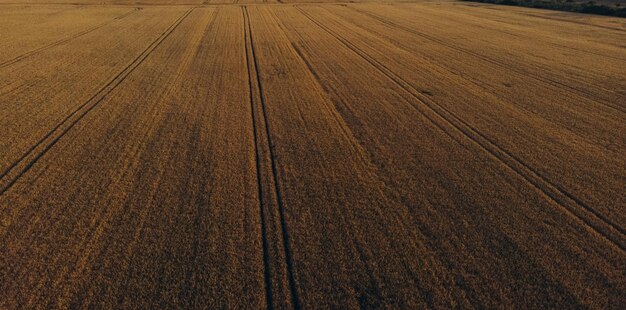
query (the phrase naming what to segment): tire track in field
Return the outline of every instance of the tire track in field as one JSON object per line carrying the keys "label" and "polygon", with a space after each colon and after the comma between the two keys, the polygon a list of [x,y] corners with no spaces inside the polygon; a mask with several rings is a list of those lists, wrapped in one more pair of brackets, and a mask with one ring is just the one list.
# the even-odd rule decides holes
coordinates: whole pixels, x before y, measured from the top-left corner
{"label": "tire track in field", "polygon": [[[316,84],[316,89],[324,100],[322,100],[324,106],[331,115],[337,125],[341,130],[346,139],[348,140],[359,155],[362,162],[367,163],[372,162],[362,146],[355,137],[354,134],[345,121],[333,105],[328,101],[333,101],[327,95],[322,84],[322,80],[318,73],[314,69],[312,64],[304,55],[301,49],[288,38],[286,27],[276,14],[275,10],[269,10],[270,17],[279,27],[287,40],[290,44],[290,46],[294,54],[301,60],[302,64],[306,66]],[[295,34],[302,40],[305,39],[298,33]]]}
{"label": "tire track in field", "polygon": [[65,38],[41,47],[18,56],[4,62],[0,63],[0,69],[11,65],[19,62],[24,59],[42,52],[49,49],[65,43],[99,29],[108,25],[118,20],[120,20],[133,14],[142,9],[140,8],[135,8],[134,10],[130,11],[103,23],[80,32],[76,33]]}
{"label": "tire track in field", "polygon": [[[97,247],[101,244],[103,233],[111,224],[111,219],[120,209],[119,205],[108,208],[103,212],[99,212],[94,215],[91,229],[75,244],[74,249],[80,249],[80,254],[71,259],[70,269],[65,268],[55,274],[55,277],[38,281],[33,291],[42,290],[42,286],[46,286],[49,292],[58,292],[58,294],[44,296],[32,293],[26,304],[27,308],[33,307],[33,304],[41,303],[42,298],[49,301],[48,307],[71,308],[77,291],[82,286],[76,284],[85,279],[84,270],[89,268],[90,260],[97,251]],[[164,87],[162,94],[153,106],[162,106],[163,102],[169,98],[184,81],[184,74],[190,66],[196,51],[193,47],[197,47],[206,31],[202,32],[192,32],[194,35],[187,44],[178,45],[186,47],[181,55],[181,61],[177,63],[177,70],[172,71],[170,82]],[[145,220],[150,208],[144,208],[138,215],[139,219],[131,238],[124,257],[132,258],[133,251],[143,230]],[[137,144],[137,149],[143,148],[149,143],[144,139]],[[122,175],[127,176],[127,172],[132,170],[128,165],[122,171]],[[157,187],[162,179],[162,171],[158,176],[159,183],[153,185]],[[149,123],[148,127],[152,127],[160,122],[156,121]],[[128,278],[127,276],[121,284],[124,289]],[[212,14],[212,23],[215,19],[215,14]],[[0,244],[3,244],[3,235],[0,239]],[[128,269],[124,269],[124,274],[128,274]],[[150,195],[150,199],[154,199],[154,195]],[[79,298],[86,296],[78,294]],[[60,264],[56,261],[53,266]],[[144,205],[151,206],[151,202]]]}
{"label": "tire track in field", "polygon": [[[119,208],[110,208],[104,215],[97,218],[100,222],[93,231],[85,237],[77,248],[83,250],[83,254],[78,257],[73,265],[75,266],[71,273],[63,273],[57,277],[57,281],[53,282],[53,285],[58,286],[65,282],[76,283],[80,278],[84,270],[88,267],[90,256],[97,251],[97,247],[102,244],[102,239],[105,231],[111,224],[111,220],[118,211],[119,213]],[[173,77],[164,90],[158,101],[154,103],[154,106],[162,106],[165,101],[170,100],[176,91],[184,82],[185,73],[189,70],[195,57],[197,57],[198,47],[202,40],[206,35],[208,30],[214,25],[219,9],[215,9],[211,14],[211,18],[202,31],[194,31],[183,52],[180,61],[177,66],[177,70],[172,73]],[[125,247],[124,256],[130,259],[134,258],[134,254],[138,243],[144,233],[148,215],[152,210],[149,206],[154,207],[153,201],[157,195],[153,193],[150,197],[150,201],[144,203],[148,208],[143,208],[138,214],[138,219],[133,233],[129,243]],[[61,303],[62,307],[69,307],[71,297],[74,293],[71,286],[66,286],[61,288],[62,294]],[[156,179],[158,181],[150,191],[152,192],[162,184],[164,171],[160,171]],[[128,290],[130,277],[126,276],[120,286],[122,291]],[[117,298],[117,304],[122,306],[124,300],[127,296],[123,294],[119,294]],[[150,143],[145,139],[138,143],[138,149],[143,149]],[[130,274],[132,265],[128,264],[124,270],[124,274]],[[151,122],[149,127],[153,127],[160,122]],[[193,252],[197,252],[197,247],[195,243]],[[127,167],[126,170],[132,170]]]}
{"label": "tire track in field", "polygon": [[[543,40],[539,37],[535,38],[535,39],[541,42],[548,44],[552,46],[577,52],[584,53],[616,60],[621,61],[625,60],[622,58],[600,53],[585,49],[558,43],[554,42],[550,40]],[[529,35],[523,35],[509,31],[504,29],[500,29],[496,27],[492,27],[483,25],[479,22],[472,24],[476,27],[488,31],[492,31],[497,32],[511,36],[518,37],[525,37],[529,38]],[[483,17],[479,15],[467,14],[472,17],[479,18],[495,23],[499,24],[503,24],[507,26],[515,26],[512,24],[503,22],[503,21],[495,19],[490,19]]]}
{"label": "tire track in field", "polygon": [[[307,69],[311,76],[312,80],[315,84],[317,92],[322,98],[322,106],[327,110],[335,124],[340,128],[341,132],[346,140],[355,152],[358,159],[365,166],[369,168],[365,173],[372,178],[376,178],[373,172],[378,169],[373,165],[367,153],[343,118],[331,102],[332,101],[321,82],[322,79],[314,69],[312,64],[304,55],[302,51],[294,42],[288,38],[286,27],[276,14],[275,10],[268,10],[268,15],[281,31],[285,38],[288,42],[292,52],[301,62]],[[363,264],[369,280],[378,299],[384,299],[381,295],[380,277],[374,276],[376,268],[366,259],[367,245],[357,238],[352,238],[351,241],[358,253],[358,257]],[[351,229],[355,229],[354,225],[342,217],[341,222]],[[429,295],[421,287],[420,291],[424,296]],[[302,40],[305,39],[296,31],[296,35]],[[431,303],[429,307],[434,307]]]}
{"label": "tire track in field", "polygon": [[255,109],[255,103],[257,95],[255,95],[253,89],[257,90],[254,85],[252,71],[256,68],[251,68],[253,65],[250,60],[249,49],[249,21],[246,15],[248,9],[242,7],[244,39],[244,43],[246,58],[246,64],[248,80],[251,120],[253,132],[253,138],[255,153],[256,174],[257,180],[259,206],[261,227],[264,273],[264,277],[266,304],[268,309],[273,309],[272,289],[269,256],[267,232],[267,223],[264,210],[267,203],[266,198],[263,194],[262,185],[261,166],[259,150],[259,142]]}
{"label": "tire track in field", "polygon": [[[291,304],[294,309],[300,309],[301,305],[297,291],[293,269],[292,257],[288,233],[286,225],[284,205],[282,199],[282,194],[279,186],[275,156],[268,119],[265,99],[263,93],[263,88],[260,76],[260,67],[258,63],[252,31],[250,18],[247,6],[243,6],[242,9],[244,17],[244,25],[247,31],[246,39],[248,48],[246,52],[250,79],[249,83],[254,87],[250,89],[252,94],[253,88],[258,94],[258,102],[251,98],[251,103],[253,110],[253,120],[257,126],[257,120],[254,116],[254,106],[259,106],[262,113],[261,118],[258,119],[258,124],[263,124],[265,128],[265,137],[267,140],[267,147],[269,152],[272,180],[278,207],[279,220],[282,237],[289,288],[291,297]],[[260,166],[259,149],[257,144],[255,148],[257,164],[257,177],[260,178]],[[258,130],[255,127],[255,144],[258,143]],[[266,267],[269,267],[269,255],[263,259],[268,261]],[[268,282],[266,278],[266,285],[271,284],[271,277]],[[272,308],[269,303],[273,299],[268,299],[268,307]],[[269,270],[266,270],[266,276],[269,275]],[[267,242],[267,234],[263,237]],[[267,202],[263,200],[263,205]],[[271,295],[271,291],[267,292]],[[258,179],[259,183],[262,181]],[[255,80],[255,84],[252,80]]]}
{"label": "tire track in field", "polygon": [[[424,60],[442,70],[446,73],[466,82],[491,94],[499,100],[516,107],[519,109],[529,113],[536,114],[537,112],[526,107],[518,105],[499,92],[498,86],[485,85],[481,84],[480,81],[470,77],[447,65],[434,62],[436,58],[428,55],[423,55]],[[346,17],[335,14],[324,5],[324,9],[332,15],[374,36],[375,37],[385,41],[396,47],[409,53],[413,53],[413,49],[405,43],[386,36],[375,30],[370,29],[367,27],[346,19]],[[546,117],[542,115],[541,118],[549,122],[556,122],[549,117]]]}
{"label": "tire track in field", "polygon": [[438,123],[442,122],[465,136],[499,161],[519,175],[534,187],[546,195],[549,201],[553,202],[567,214],[577,219],[601,237],[618,248],[621,252],[626,252],[626,230],[609,219],[561,187],[549,181],[536,170],[483,134],[475,128],[449,110],[423,95],[408,82],[387,67],[370,56],[365,52],[326,26],[316,20],[297,5],[296,7],[302,14],[345,46],[362,58],[409,94],[432,114],[434,114],[434,118],[428,114],[416,105],[410,104],[414,109],[426,117],[439,128],[445,131]]}
{"label": "tire track in field", "polygon": [[[579,48],[572,46],[561,44],[547,40],[543,40],[540,38],[534,38],[534,39],[553,46],[574,51],[579,52],[585,53],[602,57],[623,61],[625,59],[609,55],[599,53],[589,50],[583,48]],[[518,38],[522,37],[528,37],[528,36],[495,27],[487,26],[482,24],[478,21],[477,21],[471,25],[484,30],[497,32]],[[487,18],[479,12],[468,12],[466,16],[464,13],[462,16],[466,17],[470,16],[482,20],[486,20],[493,23],[502,24],[509,26],[515,26],[515,24],[507,23],[501,20],[497,19],[491,19]],[[417,6],[413,8],[422,9],[422,6],[418,7]],[[453,14],[461,14],[458,12],[454,11]],[[396,6],[389,5],[389,6],[396,7]]]}
{"label": "tire track in field", "polygon": [[[446,42],[435,37],[415,30],[409,27],[404,26],[387,19],[374,13],[357,8],[353,6],[346,6],[356,12],[374,19],[390,27],[402,30],[447,47],[456,51],[470,55],[509,71],[512,71],[525,77],[529,77],[540,82],[559,88],[565,88],[579,95],[622,113],[626,113],[626,108],[609,102],[596,96],[590,92],[573,87],[562,82],[547,78],[541,77],[521,69],[510,66],[496,59],[475,52],[469,49],[457,46]],[[621,95],[613,90],[604,88],[600,86],[596,86],[577,79],[577,82],[593,88],[597,87],[602,89],[603,91],[610,92],[616,95]]]}
{"label": "tire track in field", "polygon": [[0,176],[0,195],[2,195],[17,182],[18,179],[22,176],[79,121],[99,104],[119,85],[127,78],[129,74],[135,70],[180,24],[195,8],[191,8],[184,13],[145,49],[127,66],[110,80],[94,95],[71,113],[53,128],[15,162],[6,169]]}

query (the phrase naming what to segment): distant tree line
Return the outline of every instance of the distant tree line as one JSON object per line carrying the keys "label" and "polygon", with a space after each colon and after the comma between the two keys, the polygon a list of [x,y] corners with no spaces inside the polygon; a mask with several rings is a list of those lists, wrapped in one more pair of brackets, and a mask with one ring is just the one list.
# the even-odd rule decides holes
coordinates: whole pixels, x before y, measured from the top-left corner
{"label": "distant tree line", "polygon": [[574,12],[622,17],[626,17],[626,5],[622,6],[619,2],[612,5],[603,4],[592,1],[562,0],[462,0],[464,1],[488,3],[519,6],[537,8],[556,10]]}

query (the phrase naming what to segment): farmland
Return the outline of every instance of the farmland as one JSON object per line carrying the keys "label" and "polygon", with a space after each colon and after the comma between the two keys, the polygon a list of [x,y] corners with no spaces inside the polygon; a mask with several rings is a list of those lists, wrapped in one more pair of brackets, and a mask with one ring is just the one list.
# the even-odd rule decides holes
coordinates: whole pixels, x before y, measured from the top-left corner
{"label": "farmland", "polygon": [[555,307],[618,308],[626,303],[626,27],[625,19],[455,1],[337,3],[169,1],[18,1],[0,0],[0,308],[346,308]]}

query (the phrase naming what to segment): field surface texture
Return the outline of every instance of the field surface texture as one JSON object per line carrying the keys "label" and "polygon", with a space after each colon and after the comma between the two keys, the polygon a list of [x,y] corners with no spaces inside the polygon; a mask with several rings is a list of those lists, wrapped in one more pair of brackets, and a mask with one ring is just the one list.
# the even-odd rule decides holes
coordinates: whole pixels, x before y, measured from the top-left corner
{"label": "field surface texture", "polygon": [[300,3],[287,0],[271,3],[156,0],[151,2],[71,0],[21,2],[0,0],[0,309],[89,307],[102,308],[471,308],[622,308],[626,303],[626,19],[465,2]]}

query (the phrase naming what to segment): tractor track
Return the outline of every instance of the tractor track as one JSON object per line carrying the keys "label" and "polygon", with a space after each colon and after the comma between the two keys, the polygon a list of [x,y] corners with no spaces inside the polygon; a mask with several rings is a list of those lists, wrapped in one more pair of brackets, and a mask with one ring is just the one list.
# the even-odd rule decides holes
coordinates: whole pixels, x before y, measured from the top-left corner
{"label": "tractor track", "polygon": [[[456,51],[467,54],[507,70],[512,71],[525,77],[529,77],[540,82],[559,88],[565,88],[585,98],[593,100],[605,106],[621,113],[626,113],[626,108],[618,105],[615,105],[586,91],[573,87],[562,82],[556,81],[552,79],[544,78],[531,73],[508,65],[490,57],[477,53],[468,49],[453,45],[434,37],[415,30],[409,27],[404,26],[388,20],[376,14],[356,8],[352,6],[349,6],[350,9],[363,15],[373,18],[386,25],[421,37],[449,48]],[[611,92],[617,95],[614,91],[606,90],[607,92]],[[582,81],[577,81],[586,84],[588,84]]]}
{"label": "tractor track", "polygon": [[[353,44],[313,18],[299,6],[295,6],[301,13],[320,28],[332,36],[357,55],[362,58],[409,94],[418,102],[445,123],[458,131],[499,161],[524,179],[534,187],[542,192],[566,213],[577,219],[601,237],[622,251],[626,253],[626,230],[610,220],[576,197],[561,187],[549,181],[537,171],[513,154],[503,148],[466,122],[447,109],[423,95],[404,79]],[[411,104],[417,111],[425,116],[436,125],[440,123],[416,105]],[[442,126],[436,126],[443,130]]]}
{"label": "tractor track", "polygon": [[72,128],[86,115],[97,106],[139,66],[145,61],[148,57],[183,21],[195,8],[191,8],[184,13],[156,39],[145,49],[127,66],[102,87],[100,90],[61,121],[16,161],[0,174],[0,195],[2,195],[10,188],[51,148]]}
{"label": "tractor track", "polygon": [[[511,101],[499,93],[499,89],[496,87],[487,85],[483,85],[478,81],[467,76],[447,65],[437,63],[437,59],[427,55],[422,55],[423,59],[438,68],[474,86],[494,95],[498,100],[502,100],[508,104],[513,105],[528,113],[537,114],[537,112],[524,106],[520,106]],[[332,11],[325,7],[324,8],[325,10],[334,16],[370,34],[375,37],[388,42],[394,46],[409,53],[413,53],[411,47],[401,42],[393,40],[394,39],[385,36],[376,31],[367,28],[362,25],[349,21],[338,15],[335,15]],[[543,119],[549,122],[553,122],[553,120],[544,116],[539,116]]]}
{"label": "tractor track", "polygon": [[80,37],[106,26],[116,21],[120,20],[129,16],[135,13],[142,8],[136,8],[131,11],[116,17],[99,25],[90,28],[80,32],[74,34],[68,37],[49,44],[23,54],[8,60],[0,63],[0,68],[4,68],[21,61],[27,58],[38,54],[44,51],[57,46],[65,43]]}
{"label": "tractor track", "polygon": [[273,308],[272,288],[270,268],[269,254],[267,232],[267,222],[265,215],[266,198],[263,194],[263,190],[261,170],[261,162],[259,150],[259,134],[257,128],[257,123],[255,109],[255,102],[257,97],[252,89],[256,89],[252,79],[254,79],[252,71],[254,70],[253,65],[249,58],[249,29],[246,23],[248,19],[246,10],[242,6],[242,14],[244,21],[244,45],[246,57],[246,65],[248,77],[249,96],[250,104],[251,121],[253,132],[253,139],[255,154],[256,176],[257,180],[259,209],[261,226],[264,273],[264,278],[266,305],[269,310]]}
{"label": "tractor track", "polygon": [[[252,31],[250,18],[247,6],[243,6],[242,9],[244,17],[244,21],[248,34],[246,38],[248,42],[248,49],[247,54],[248,60],[251,60],[248,67],[250,76],[256,80],[256,84],[250,81],[258,91],[259,99],[256,103],[252,100],[251,104],[259,106],[262,113],[262,120],[265,126],[265,132],[271,167],[272,180],[274,187],[277,200],[280,228],[282,235],[284,252],[292,306],[295,309],[300,309],[301,307],[296,285],[293,269],[293,264],[288,231],[286,226],[285,211],[282,195],[278,181],[278,174],[275,154],[271,137],[271,132],[269,122],[260,74],[260,68],[255,51],[255,46]],[[257,168],[261,165],[257,156]],[[257,142],[257,136],[255,136],[255,142]],[[258,147],[256,150],[258,156]],[[266,282],[266,285],[271,283]]]}

